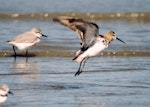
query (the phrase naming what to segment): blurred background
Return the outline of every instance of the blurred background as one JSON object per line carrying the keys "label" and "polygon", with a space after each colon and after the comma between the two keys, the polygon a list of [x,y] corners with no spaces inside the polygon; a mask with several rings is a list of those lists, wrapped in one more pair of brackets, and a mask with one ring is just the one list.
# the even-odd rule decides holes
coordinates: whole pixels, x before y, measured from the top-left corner
{"label": "blurred background", "polygon": [[140,1],[142,0],[133,0],[135,1],[125,0],[122,1],[118,0],[104,0],[106,1],[101,0],[97,1],[98,0],[88,0],[84,1],[80,0],[59,0],[54,0],[56,1],[50,0],[29,0],[10,0],[4,1],[6,0],[0,0],[1,5],[0,8],[0,13],[38,13],[65,13],[69,12],[86,13],[118,13],[137,12],[149,12],[150,10],[150,6],[149,8],[150,1],[148,0]]}
{"label": "blurred background", "polygon": [[[150,104],[150,73],[149,75],[150,67],[150,4],[150,0],[0,0],[0,75],[0,84],[7,84],[15,95],[13,96],[8,96],[8,101],[2,106],[7,107],[42,107],[40,106],[49,107],[51,106],[56,107],[128,107],[148,107]],[[97,23],[100,27],[99,32],[103,34],[110,30],[114,30],[119,38],[126,42],[125,45],[118,41],[113,41],[107,49],[96,57],[89,59],[86,64],[84,72],[79,77],[74,77],[74,73],[78,70],[79,63],[72,61],[76,51],[80,48],[79,40],[76,33],[61,25],[52,21],[52,18],[59,16],[69,16],[83,18],[83,19]],[[16,51],[19,55],[15,61],[13,57],[13,50],[11,45],[6,44],[6,41],[10,40],[20,34],[29,30],[34,27],[39,27],[48,38],[42,38],[39,44],[29,49],[29,58],[27,63],[24,56],[26,51]]]}

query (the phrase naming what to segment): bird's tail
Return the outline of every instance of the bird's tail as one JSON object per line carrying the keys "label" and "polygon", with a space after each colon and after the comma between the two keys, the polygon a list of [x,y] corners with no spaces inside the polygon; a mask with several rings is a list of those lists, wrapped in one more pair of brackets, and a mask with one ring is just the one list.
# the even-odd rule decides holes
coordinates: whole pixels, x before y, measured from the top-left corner
{"label": "bird's tail", "polygon": [[76,52],[76,56],[72,59],[75,60],[77,62],[81,62],[84,58],[84,56],[82,54],[85,52],[80,50],[79,50]]}
{"label": "bird's tail", "polygon": [[76,57],[72,59],[75,60],[77,62],[81,62],[84,58],[80,56],[76,56]]}

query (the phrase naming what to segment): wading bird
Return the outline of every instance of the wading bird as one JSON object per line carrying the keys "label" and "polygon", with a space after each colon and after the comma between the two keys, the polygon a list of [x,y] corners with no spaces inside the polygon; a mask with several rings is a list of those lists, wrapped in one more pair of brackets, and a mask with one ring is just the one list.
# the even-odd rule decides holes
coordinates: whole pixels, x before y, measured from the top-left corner
{"label": "wading bird", "polygon": [[26,59],[28,56],[28,48],[29,48],[38,43],[39,41],[40,43],[40,37],[42,36],[47,37],[47,36],[42,34],[41,30],[38,28],[32,28],[31,30],[26,32],[19,35],[15,38],[11,40],[7,41],[7,43],[13,45],[14,55],[15,59],[17,55],[15,49],[16,46],[18,50],[26,50]]}
{"label": "wading bird", "polygon": [[10,91],[8,86],[4,84],[0,85],[0,105],[2,105],[7,99],[8,94],[12,94],[12,95],[14,94]]}

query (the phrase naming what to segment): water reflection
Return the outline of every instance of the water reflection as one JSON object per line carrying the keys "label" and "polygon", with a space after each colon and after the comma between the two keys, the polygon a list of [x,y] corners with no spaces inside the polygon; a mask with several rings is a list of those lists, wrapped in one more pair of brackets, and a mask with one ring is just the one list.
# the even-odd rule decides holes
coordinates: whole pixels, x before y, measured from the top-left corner
{"label": "water reflection", "polygon": [[20,73],[25,71],[27,73],[34,73],[36,70],[36,73],[39,72],[39,68],[37,64],[34,62],[18,62],[14,61],[16,62],[12,63],[12,66],[15,71],[15,72]]}
{"label": "water reflection", "polygon": [[78,97],[80,98],[76,98],[76,101],[78,105],[77,107],[86,107],[90,106],[101,107],[106,107],[106,106],[105,102],[104,102],[100,100],[95,101],[91,98],[85,97]]}
{"label": "water reflection", "polygon": [[16,78],[18,78],[20,82],[31,81],[33,81],[38,80],[40,73],[40,69],[38,65],[36,64],[38,63],[32,62],[15,62],[13,63],[12,64],[12,69],[16,74],[18,77]]}

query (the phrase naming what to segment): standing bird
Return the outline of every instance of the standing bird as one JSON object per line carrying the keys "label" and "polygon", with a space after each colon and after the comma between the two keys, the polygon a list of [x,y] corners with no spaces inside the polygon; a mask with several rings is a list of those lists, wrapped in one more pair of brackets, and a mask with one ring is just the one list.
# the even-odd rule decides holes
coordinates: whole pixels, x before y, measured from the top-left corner
{"label": "standing bird", "polygon": [[12,95],[14,94],[10,91],[8,86],[4,84],[2,85],[0,85],[0,105],[4,103],[7,99],[7,95],[9,94],[13,94]]}
{"label": "standing bird", "polygon": [[18,50],[26,50],[26,58],[28,55],[28,48],[29,48],[38,43],[39,41],[40,43],[40,37],[42,36],[47,37],[47,36],[42,34],[41,30],[38,28],[32,28],[31,30],[26,32],[19,35],[15,38],[9,41],[7,41],[7,43],[13,45],[14,55],[15,59],[17,55],[15,49],[16,46]]}
{"label": "standing bird", "polygon": [[66,16],[60,16],[62,17],[53,18],[54,23],[55,22],[58,22],[63,25],[69,28],[77,33],[81,41],[81,49],[76,52],[76,56],[72,59],[78,62],[80,62],[80,65],[78,70],[75,74],[75,76],[80,74],[82,72],[86,62],[90,57],[95,56],[105,49],[105,47],[106,49],[112,40],[116,39],[124,43],[126,43],[125,42],[118,38],[113,30],[108,32],[104,35],[100,35],[99,33],[99,29],[98,25],[92,22],[89,22],[79,18],[68,17]]}

